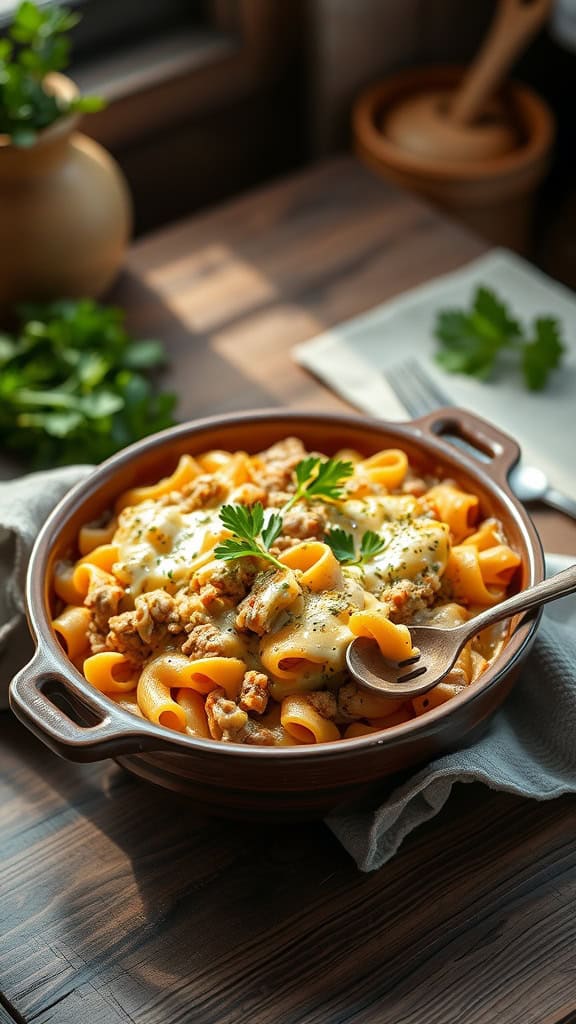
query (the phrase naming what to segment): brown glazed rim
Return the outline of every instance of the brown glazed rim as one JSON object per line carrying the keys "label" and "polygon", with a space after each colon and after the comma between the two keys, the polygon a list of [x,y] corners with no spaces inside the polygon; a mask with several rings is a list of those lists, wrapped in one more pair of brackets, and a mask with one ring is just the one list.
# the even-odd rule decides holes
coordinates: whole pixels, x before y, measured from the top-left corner
{"label": "brown glazed rim", "polygon": [[354,105],[352,116],[353,131],[358,146],[365,147],[391,169],[430,179],[449,181],[475,181],[514,174],[542,157],[552,145],[555,132],[553,115],[543,100],[525,84],[514,81],[508,84],[507,89],[517,107],[526,135],[525,141],[510,152],[488,160],[475,160],[467,164],[463,162],[456,163],[445,160],[419,157],[408,152],[385,137],[377,123],[385,108],[420,91],[457,84],[466,68],[453,65],[434,65],[429,67],[406,69],[370,86],[359,95]]}
{"label": "brown glazed rim", "polygon": [[[450,407],[405,424],[345,415],[313,414],[275,409],[216,416],[176,426],[130,446],[103,463],[85,480],[76,485],[55,508],[37,539],[29,563],[26,588],[27,617],[38,649],[32,659],[11,682],[10,703],[17,716],[57,753],[73,760],[98,760],[127,753],[164,750],[174,753],[203,752],[210,757],[281,758],[287,760],[339,759],[384,744],[390,749],[422,733],[435,734],[454,707],[472,702],[514,668],[530,643],[540,616],[515,627],[503,652],[475,686],[466,689],[448,702],[386,732],[317,745],[274,748],[221,743],[210,739],[197,739],[156,726],[125,711],[87,683],[65,655],[50,625],[48,565],[61,533],[86,502],[118,480],[116,495],[127,485],[120,479],[127,468],[133,471],[149,452],[182,448],[182,442],[213,430],[263,425],[271,428],[278,439],[302,428],[366,433],[375,439],[382,432],[449,469],[478,481],[481,491],[491,496],[505,520],[513,520],[520,537],[526,586],[544,578],[544,559],[541,543],[531,519],[508,488],[507,474],[519,459],[520,449],[514,440],[466,410]],[[51,701],[44,685],[55,679],[86,712],[92,724],[79,726]],[[486,464],[445,439],[444,433],[458,436],[492,459]]]}

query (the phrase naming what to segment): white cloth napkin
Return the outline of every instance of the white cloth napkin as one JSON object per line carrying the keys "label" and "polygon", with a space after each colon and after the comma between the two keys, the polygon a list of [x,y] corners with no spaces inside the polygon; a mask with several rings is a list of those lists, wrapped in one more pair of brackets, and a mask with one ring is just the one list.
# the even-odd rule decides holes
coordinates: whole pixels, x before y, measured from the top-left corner
{"label": "white cloth napkin", "polygon": [[[553,486],[576,498],[576,448],[573,440],[576,429],[576,298],[570,291],[507,250],[496,249],[451,274],[439,277],[293,348],[294,358],[354,406],[379,418],[393,420],[406,419],[406,412],[386,383],[382,370],[414,358],[449,398],[453,404],[469,408],[521,441],[524,460],[546,471]],[[545,392],[528,392],[514,370],[508,370],[487,384],[466,376],[446,373],[434,361],[436,343],[432,334],[438,310],[468,307],[478,284],[489,286],[506,300],[516,317],[526,324],[536,316],[551,315],[561,320],[567,349],[561,369],[553,373]]]}
{"label": "white cloth napkin", "polygon": [[[576,790],[576,599],[568,598],[547,607],[533,654],[518,684],[503,708],[495,716],[486,735],[469,748],[437,759],[392,791],[389,781],[383,781],[381,797],[369,808],[351,809],[345,816],[333,814],[326,822],[363,871],[377,869],[396,852],[406,835],[441,809],[456,782],[482,781],[489,787],[543,800]],[[91,467],[79,466],[32,475],[0,485],[0,566],[4,583],[0,599],[0,640],[4,643],[0,663],[0,694],[6,699],[10,678],[29,657],[29,644],[24,646],[23,591],[26,565],[35,537],[50,511],[72,485],[85,477]],[[569,563],[559,555],[550,559],[549,571],[558,571]]]}

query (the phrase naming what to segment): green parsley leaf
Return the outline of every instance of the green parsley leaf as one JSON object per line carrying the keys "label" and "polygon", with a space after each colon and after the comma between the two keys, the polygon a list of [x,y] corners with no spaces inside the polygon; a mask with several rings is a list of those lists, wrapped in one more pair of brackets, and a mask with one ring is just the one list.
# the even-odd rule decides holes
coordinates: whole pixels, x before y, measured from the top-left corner
{"label": "green parsley leaf", "polygon": [[282,529],[283,523],[282,516],[277,513],[273,513],[268,518],[266,525],[261,531],[262,540],[266,549],[268,550],[279,535]]}
{"label": "green parsley leaf", "polygon": [[530,390],[542,390],[546,385],[549,372],[558,367],[565,349],[560,336],[560,326],[556,319],[548,317],[536,319],[534,326],[534,337],[524,345],[522,353],[522,367],[526,384]]}
{"label": "green parsley leaf", "polygon": [[312,499],[337,500],[342,497],[344,480],[351,476],[354,470],[352,463],[339,460],[310,456],[300,461],[295,468],[295,473],[297,485],[296,491],[282,509],[282,515],[286,512],[300,499]]}
{"label": "green parsley leaf", "polygon": [[476,292],[473,309],[473,317],[476,327],[488,336],[491,335],[496,338],[509,340],[521,334],[521,326],[517,320],[513,318],[504,302],[498,297],[494,291],[483,286],[479,286]]}
{"label": "green parsley leaf", "polygon": [[259,536],[263,525],[263,505],[258,501],[253,506],[237,505],[224,505],[220,510],[219,516],[223,525],[238,537],[250,541]]}
{"label": "green parsley leaf", "polygon": [[352,463],[330,459],[321,463],[315,476],[307,486],[306,491],[306,496],[336,500],[342,496],[343,482],[353,474],[354,468]]}
{"label": "green parsley leaf", "polygon": [[532,390],[545,388],[550,371],[558,366],[565,349],[560,336],[560,327],[557,321],[549,317],[537,318],[528,335],[503,301],[491,289],[481,286],[475,292],[470,310],[445,310],[438,313],[433,332],[440,345],[435,359],[446,371],[474,376],[482,380],[493,377],[502,363],[504,354],[508,353],[508,363],[512,360],[521,365],[526,385]]}
{"label": "green parsley leaf", "polygon": [[315,475],[322,460],[318,457],[313,456],[310,456],[300,461],[295,468],[295,472],[298,488],[304,489],[311,478]]}
{"label": "green parsley leaf", "polygon": [[480,287],[476,291],[471,311],[448,310],[438,313],[434,334],[443,346],[435,358],[449,372],[459,372],[485,379],[491,375],[498,353],[517,339],[520,333],[520,326],[510,315],[505,305],[488,288]]}
{"label": "green parsley leaf", "polygon": [[337,527],[330,530],[325,537],[325,541],[329,546],[337,559],[340,563],[354,562],[355,556],[354,540],[353,535]]}
{"label": "green parsley leaf", "polygon": [[[251,506],[237,505],[225,505],[220,509],[219,517],[223,525],[234,534],[233,538],[228,539],[216,546],[214,553],[217,559],[229,560],[244,557],[255,557],[265,559],[280,569],[286,569],[276,558],[269,553],[268,548],[280,531],[282,524],[281,517],[277,514],[272,515],[264,530],[264,511],[262,503],[258,502]],[[258,543],[261,534],[263,544]]]}
{"label": "green parsley leaf", "polygon": [[353,535],[337,527],[332,529],[326,534],[325,541],[330,547],[339,562],[350,565],[362,565],[383,551],[387,547],[387,542],[375,532],[369,530],[364,533],[361,539],[359,556],[356,556]]}
{"label": "green parsley leaf", "polygon": [[222,560],[234,560],[244,557],[259,557],[260,553],[254,545],[247,541],[227,539],[215,547],[214,553],[216,558]]}
{"label": "green parsley leaf", "polygon": [[373,531],[368,530],[362,536],[360,549],[361,561],[365,562],[379,554],[387,547],[387,541],[379,535]]}

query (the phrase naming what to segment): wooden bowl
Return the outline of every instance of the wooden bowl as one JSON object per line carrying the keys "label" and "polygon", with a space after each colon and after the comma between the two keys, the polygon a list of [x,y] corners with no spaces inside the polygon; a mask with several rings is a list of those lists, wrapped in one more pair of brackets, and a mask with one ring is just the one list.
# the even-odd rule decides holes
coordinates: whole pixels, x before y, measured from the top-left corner
{"label": "wooden bowl", "polygon": [[[507,475],[520,456],[517,444],[487,423],[462,410],[449,408],[404,425],[353,417],[272,411],[216,417],[178,426],[141,441],[113,457],[72,490],[51,514],[36,543],[29,563],[26,598],[29,622],[37,647],[33,659],[12,681],[9,698],[15,714],[52,750],[71,761],[94,761],[111,757],[138,776],[185,795],[204,812],[223,816],[280,819],[318,816],[368,792],[384,778],[475,740],[510,690],[535,635],[537,620],[515,626],[504,650],[476,684],[427,714],[381,733],[319,745],[275,748],[226,744],[171,732],[130,714],[90,686],[69,661],[50,627],[54,563],[74,549],[79,527],[109,507],[120,492],[137,484],[152,482],[172,471],[180,455],[217,447],[255,452],[290,434],[298,435],[308,447],[330,454],[343,447],[353,447],[368,455],[386,446],[403,447],[416,466],[426,466],[455,478],[480,496],[482,515],[501,518],[511,545],[522,555],[522,587],[538,582],[545,576],[542,548],[532,521],[508,488]],[[461,437],[472,447],[469,454],[448,439]]]}
{"label": "wooden bowl", "polygon": [[545,102],[530,88],[518,82],[510,82],[497,101],[508,111],[508,117],[517,134],[518,144],[508,151],[483,159],[480,154],[469,162],[451,158],[449,140],[446,136],[443,156],[411,152],[386,135],[386,122],[395,108],[422,94],[454,91],[466,70],[457,66],[432,66],[401,71],[367,88],[356,100],[352,115],[352,128],[355,152],[372,171],[403,188],[419,193],[460,219],[473,230],[497,244],[525,252],[529,246],[531,219],[535,192],[548,170],[555,133],[554,115]]}

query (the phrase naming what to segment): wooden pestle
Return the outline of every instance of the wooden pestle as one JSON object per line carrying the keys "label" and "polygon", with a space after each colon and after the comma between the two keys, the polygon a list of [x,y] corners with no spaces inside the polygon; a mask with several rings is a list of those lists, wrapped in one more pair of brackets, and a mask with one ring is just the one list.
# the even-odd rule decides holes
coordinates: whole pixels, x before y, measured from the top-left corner
{"label": "wooden pestle", "polygon": [[418,94],[402,101],[384,117],[383,133],[397,145],[417,156],[461,163],[490,159],[512,150],[519,143],[517,130],[496,94],[511,66],[521,51],[541,27],[551,8],[552,0],[500,0],[495,16],[481,48],[458,88],[452,92],[430,92]]}

